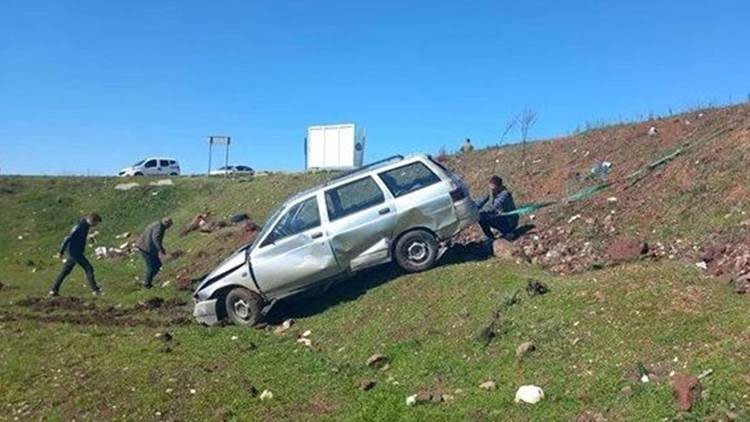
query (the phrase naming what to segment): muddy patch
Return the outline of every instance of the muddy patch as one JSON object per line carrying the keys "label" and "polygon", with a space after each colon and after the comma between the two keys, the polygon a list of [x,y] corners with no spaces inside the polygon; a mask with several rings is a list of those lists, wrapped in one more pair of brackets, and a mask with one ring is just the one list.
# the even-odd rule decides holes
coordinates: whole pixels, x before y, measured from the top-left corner
{"label": "muddy patch", "polygon": [[0,321],[13,321],[26,320],[44,323],[66,323],[78,325],[119,326],[143,326],[152,327],[190,324],[189,310],[185,308],[187,301],[179,298],[164,299],[159,297],[154,297],[141,302],[131,307],[127,307],[107,305],[98,305],[94,302],[87,302],[80,298],[72,297],[43,298],[33,297],[28,297],[16,302],[17,307],[26,309],[26,312],[0,312]]}

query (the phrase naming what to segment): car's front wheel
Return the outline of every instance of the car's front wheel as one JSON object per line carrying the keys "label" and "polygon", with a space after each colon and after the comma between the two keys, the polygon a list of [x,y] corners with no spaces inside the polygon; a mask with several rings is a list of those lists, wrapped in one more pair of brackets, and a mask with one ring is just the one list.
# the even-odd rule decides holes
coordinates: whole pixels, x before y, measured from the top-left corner
{"label": "car's front wheel", "polygon": [[405,270],[409,272],[417,272],[426,270],[434,266],[437,259],[439,246],[435,236],[431,233],[425,230],[413,230],[401,236],[396,244],[394,252],[397,263]]}
{"label": "car's front wheel", "polygon": [[262,298],[257,294],[245,288],[238,287],[231,290],[225,297],[225,309],[227,318],[236,325],[253,325],[260,321],[263,302]]}

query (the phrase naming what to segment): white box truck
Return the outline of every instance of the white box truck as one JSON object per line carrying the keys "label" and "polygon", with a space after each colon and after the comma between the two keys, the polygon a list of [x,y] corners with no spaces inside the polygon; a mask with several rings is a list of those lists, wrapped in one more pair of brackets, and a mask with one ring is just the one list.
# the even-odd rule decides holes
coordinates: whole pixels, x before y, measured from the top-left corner
{"label": "white box truck", "polygon": [[351,169],[361,167],[363,162],[364,148],[365,139],[362,133],[357,133],[355,124],[345,124],[312,126],[308,128],[305,147],[306,169]]}

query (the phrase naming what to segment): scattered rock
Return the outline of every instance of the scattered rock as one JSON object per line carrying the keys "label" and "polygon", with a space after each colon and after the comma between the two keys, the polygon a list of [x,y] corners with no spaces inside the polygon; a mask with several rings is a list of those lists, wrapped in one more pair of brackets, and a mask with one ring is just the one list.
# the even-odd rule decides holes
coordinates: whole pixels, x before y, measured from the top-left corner
{"label": "scattered rock", "polygon": [[715,260],[720,258],[727,250],[727,244],[709,244],[711,245],[704,246],[700,255],[700,259],[704,262],[709,263]]}
{"label": "scattered rock", "polygon": [[240,350],[245,351],[252,351],[257,349],[257,345],[253,342],[252,341],[241,345],[240,346]]}
{"label": "scattered rock", "polygon": [[656,136],[657,134],[657,129],[653,126],[649,128],[648,132],[648,136]]}
{"label": "scattered rock", "polygon": [[173,336],[171,333],[167,332],[156,333],[156,337],[163,342],[168,343],[166,342],[170,342],[173,338]]}
{"label": "scattered rock", "polygon": [[549,288],[542,282],[537,280],[529,279],[527,285],[526,289],[529,296],[543,295],[549,292]]}
{"label": "scattered rock", "polygon": [[516,356],[519,360],[522,359],[528,354],[536,350],[535,344],[532,342],[525,342],[521,344],[520,344],[516,350]]}
{"label": "scattered rock", "polygon": [[381,367],[387,363],[388,359],[385,355],[377,353],[378,354],[374,354],[368,358],[366,362],[367,366],[372,367]]}
{"label": "scattered rock", "polygon": [[515,249],[512,243],[502,237],[493,241],[492,246],[492,250],[493,254],[496,258],[503,259],[512,259],[514,255],[514,251]]}
{"label": "scattered rock", "polygon": [[539,387],[534,385],[524,385],[519,388],[516,393],[514,401],[518,403],[522,402],[530,404],[536,404],[544,398],[544,394],[543,390]]}
{"label": "scattered rock", "polygon": [[174,182],[170,179],[161,179],[161,180],[150,182],[149,185],[154,186],[173,186],[174,184]]}
{"label": "scattered rock", "polygon": [[704,271],[708,269],[707,263],[703,261],[700,261],[695,264],[699,269],[704,270]]}
{"label": "scattered rock", "polygon": [[581,218],[581,216],[580,214],[576,214],[569,218],[567,222],[569,224],[571,224]]}
{"label": "scattered rock", "polygon": [[301,337],[296,340],[297,343],[302,344],[307,347],[311,347],[312,345],[312,344],[311,340],[305,337]]}
{"label": "scattered rock", "polygon": [[732,278],[732,283],[734,286],[735,292],[739,294],[744,294],[750,292],[750,273]]}
{"label": "scattered rock", "polygon": [[363,391],[368,391],[375,387],[376,383],[374,380],[368,379],[363,379],[365,380],[361,380],[358,384],[358,388]]}
{"label": "scattered rock", "polygon": [[418,393],[411,396],[407,397],[406,402],[407,406],[414,406],[420,404],[431,403],[438,403],[443,401],[443,397],[442,394],[434,392],[423,391]]}
{"label": "scattered rock", "polygon": [[119,184],[114,187],[115,190],[126,191],[139,186],[139,183],[131,182],[133,183],[129,183]]}
{"label": "scattered rock", "polygon": [[479,388],[485,390],[489,391],[496,390],[497,386],[495,381],[489,380],[482,382],[479,386]]}
{"label": "scattered rock", "polygon": [[274,333],[282,333],[287,330],[293,326],[295,321],[292,319],[287,319],[279,326],[274,329]]}
{"label": "scattered rock", "polygon": [[631,386],[624,386],[620,391],[619,395],[621,399],[622,398],[628,398],[632,396],[633,394],[633,390]]}
{"label": "scattered rock", "polygon": [[269,390],[266,389],[261,393],[260,398],[261,401],[265,401],[273,399],[273,393]]}
{"label": "scattered rock", "polygon": [[672,381],[673,393],[675,397],[678,408],[683,411],[689,411],[701,396],[701,387],[698,378],[692,375],[684,374],[678,374],[673,377]]}
{"label": "scattered rock", "polygon": [[633,261],[648,253],[649,247],[647,243],[635,238],[626,237],[622,238],[616,239],[607,246],[605,253],[605,259],[610,262],[619,263]]}

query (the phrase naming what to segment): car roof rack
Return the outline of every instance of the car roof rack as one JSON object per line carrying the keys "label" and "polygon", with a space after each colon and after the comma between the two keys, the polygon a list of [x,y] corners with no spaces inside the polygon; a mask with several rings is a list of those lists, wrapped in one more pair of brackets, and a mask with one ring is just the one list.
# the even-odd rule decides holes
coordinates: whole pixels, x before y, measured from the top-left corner
{"label": "car roof rack", "polygon": [[395,155],[384,159],[376,161],[359,168],[339,174],[330,179],[329,183],[343,178],[348,177],[361,172],[367,171],[373,168],[393,162],[400,161],[404,159],[404,155]]}

